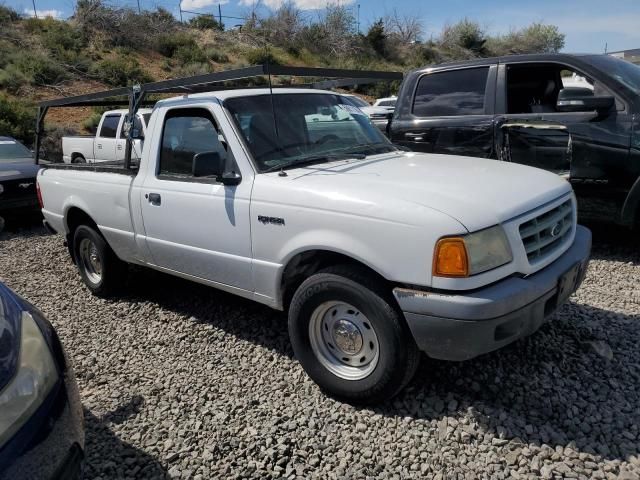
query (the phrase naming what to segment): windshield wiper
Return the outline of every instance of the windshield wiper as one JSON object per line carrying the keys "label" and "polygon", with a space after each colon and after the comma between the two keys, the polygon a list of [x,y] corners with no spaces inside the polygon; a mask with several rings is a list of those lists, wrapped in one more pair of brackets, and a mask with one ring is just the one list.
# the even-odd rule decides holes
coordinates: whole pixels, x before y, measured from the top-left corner
{"label": "windshield wiper", "polygon": [[300,166],[315,163],[324,163],[337,160],[346,160],[350,159],[361,160],[366,158],[366,155],[357,153],[351,154],[342,153],[338,154],[334,153],[327,153],[300,158],[287,162],[272,166],[262,172],[263,173],[267,173],[279,170],[282,170],[296,166]]}

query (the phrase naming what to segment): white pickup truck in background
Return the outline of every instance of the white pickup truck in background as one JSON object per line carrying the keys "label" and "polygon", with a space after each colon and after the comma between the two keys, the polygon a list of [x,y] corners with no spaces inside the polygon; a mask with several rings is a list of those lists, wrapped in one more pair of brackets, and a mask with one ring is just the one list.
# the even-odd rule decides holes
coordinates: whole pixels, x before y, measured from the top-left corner
{"label": "white pickup truck in background", "polygon": [[110,295],[123,285],[128,263],[145,266],[221,289],[288,312],[289,332],[295,354],[310,377],[330,394],[349,401],[375,403],[390,398],[408,383],[416,370],[420,350],[437,359],[464,360],[486,353],[532,333],[579,287],[587,267],[591,242],[590,231],[576,224],[576,203],[570,184],[552,173],[516,164],[472,158],[401,151],[391,144],[358,108],[328,91],[280,88],[271,92],[267,89],[233,90],[187,95],[158,102],[150,117],[141,160],[132,171],[116,165],[45,165],[37,177],[48,228],[65,236],[83,282],[95,295]]}
{"label": "white pickup truck in background", "polygon": [[[109,111],[103,114],[94,136],[66,136],[62,138],[63,162],[68,163],[89,163],[113,161],[124,161],[126,142],[126,138],[124,134],[124,127],[128,111],[122,109]],[[136,118],[136,127],[142,130],[144,137],[152,109],[139,109]],[[133,143],[132,154],[132,159],[139,159],[142,151],[142,139],[138,139]]]}

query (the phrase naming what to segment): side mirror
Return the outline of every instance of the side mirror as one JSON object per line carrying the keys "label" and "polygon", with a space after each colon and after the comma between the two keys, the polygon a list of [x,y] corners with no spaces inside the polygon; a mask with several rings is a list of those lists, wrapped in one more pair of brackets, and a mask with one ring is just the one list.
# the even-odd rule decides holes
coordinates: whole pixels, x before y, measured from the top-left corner
{"label": "side mirror", "polygon": [[558,112],[583,112],[596,111],[600,114],[607,113],[614,107],[615,103],[614,97],[608,96],[594,96],[593,90],[588,88],[572,87],[560,90],[557,101],[556,108]]}
{"label": "side mirror", "polygon": [[125,120],[123,131],[125,137],[134,140],[138,140],[136,139],[143,140],[144,138],[144,134],[142,129],[139,125],[139,122],[135,122],[134,126],[127,120]]}
{"label": "side mirror", "polygon": [[142,130],[142,129],[135,128],[133,129],[132,129],[130,137],[133,140],[137,140],[135,139],[143,140],[144,138],[144,134]]}
{"label": "side mirror", "polygon": [[194,155],[192,166],[192,175],[195,177],[204,177],[215,176],[216,178],[221,177],[224,172],[224,162],[219,152],[203,152]]}

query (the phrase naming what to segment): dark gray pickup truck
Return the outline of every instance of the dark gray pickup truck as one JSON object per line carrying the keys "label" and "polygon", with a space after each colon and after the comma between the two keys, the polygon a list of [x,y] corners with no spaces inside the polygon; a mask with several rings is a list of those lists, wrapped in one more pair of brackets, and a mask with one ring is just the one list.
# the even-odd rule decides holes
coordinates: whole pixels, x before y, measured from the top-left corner
{"label": "dark gray pickup truck", "polygon": [[515,162],[550,170],[566,177],[571,183],[577,195],[582,218],[640,227],[640,66],[606,55],[582,55],[546,54],[542,55],[521,55],[444,64],[414,70],[405,77],[399,93],[396,109],[389,131],[392,141],[416,151],[482,157]]}

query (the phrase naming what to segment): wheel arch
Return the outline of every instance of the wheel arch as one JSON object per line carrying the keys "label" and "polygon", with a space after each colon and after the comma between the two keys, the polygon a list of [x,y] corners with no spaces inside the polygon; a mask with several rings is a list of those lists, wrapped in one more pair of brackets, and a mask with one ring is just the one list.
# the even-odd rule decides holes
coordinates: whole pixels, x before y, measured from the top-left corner
{"label": "wheel arch", "polygon": [[349,265],[360,269],[370,274],[391,288],[391,283],[379,272],[364,261],[344,253],[332,250],[320,248],[315,248],[297,252],[287,260],[280,276],[279,289],[279,302],[286,311],[294,294],[297,289],[304,280],[315,273],[330,266],[345,265]]}
{"label": "wheel arch", "polygon": [[636,180],[628,193],[622,208],[621,217],[621,223],[630,226],[640,227],[640,175]]}
{"label": "wheel arch", "polygon": [[80,225],[86,225],[90,226],[100,233],[100,231],[97,224],[89,214],[83,209],[77,206],[72,206],[66,210],[64,217],[64,222],[66,233],[66,241],[69,252],[72,258],[75,262],[73,239],[75,231]]}

